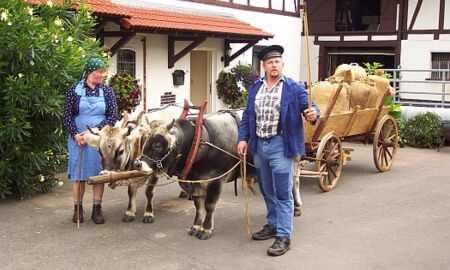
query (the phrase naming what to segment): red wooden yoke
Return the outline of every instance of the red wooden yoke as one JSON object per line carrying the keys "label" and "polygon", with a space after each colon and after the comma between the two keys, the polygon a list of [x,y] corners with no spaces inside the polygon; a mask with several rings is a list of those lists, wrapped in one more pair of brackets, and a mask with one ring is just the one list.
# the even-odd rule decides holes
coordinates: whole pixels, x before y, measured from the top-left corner
{"label": "red wooden yoke", "polygon": [[[190,150],[184,167],[179,178],[180,179],[185,180],[191,169],[193,165],[195,159],[197,155],[200,144],[200,140],[202,136],[202,130],[203,116],[208,102],[204,101],[203,105],[200,107],[198,115],[196,120],[196,124],[194,136]],[[184,109],[180,117],[181,118],[186,118],[187,114],[188,114],[189,108],[190,107],[186,106],[187,101],[185,101],[185,104]]]}

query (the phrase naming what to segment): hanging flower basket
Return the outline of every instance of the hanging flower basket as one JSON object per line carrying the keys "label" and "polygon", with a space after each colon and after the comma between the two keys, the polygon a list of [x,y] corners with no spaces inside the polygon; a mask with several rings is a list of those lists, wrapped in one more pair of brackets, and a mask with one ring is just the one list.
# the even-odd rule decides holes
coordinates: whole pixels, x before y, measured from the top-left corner
{"label": "hanging flower basket", "polygon": [[229,71],[224,71],[220,72],[219,77],[216,82],[216,87],[219,99],[220,99],[231,108],[240,108],[245,106],[247,99],[248,95],[248,91],[251,86],[258,78],[258,74],[251,65],[243,64],[239,63],[238,65],[234,67]]}
{"label": "hanging flower basket", "polygon": [[124,112],[130,113],[134,111],[136,107],[140,104],[141,98],[141,88],[138,81],[135,77],[130,74],[124,73],[114,75],[110,79],[109,84],[114,90],[116,98],[118,109],[119,115]]}

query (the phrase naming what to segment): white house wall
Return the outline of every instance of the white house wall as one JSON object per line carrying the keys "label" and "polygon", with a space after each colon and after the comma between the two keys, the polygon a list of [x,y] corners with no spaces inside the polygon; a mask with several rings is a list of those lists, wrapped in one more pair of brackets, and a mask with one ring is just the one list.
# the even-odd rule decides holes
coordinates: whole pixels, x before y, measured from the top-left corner
{"label": "white house wall", "polygon": [[[414,30],[425,29],[437,29],[439,22],[439,12],[440,0],[427,0],[423,1],[417,17],[413,28]],[[408,4],[408,26],[410,25],[417,2],[417,0],[410,0]]]}
{"label": "white house wall", "polygon": [[[436,41],[431,38],[430,40],[404,40],[401,44],[401,70],[426,70],[431,69],[431,52],[450,52],[450,41]],[[416,83],[405,83],[401,85],[401,91],[415,91],[436,92],[442,90],[442,85],[433,83],[424,83],[420,84]],[[402,81],[424,81],[432,76],[429,72],[402,72]],[[429,95],[405,94],[401,97],[412,99],[441,100],[441,96]],[[446,91],[450,93],[450,84],[446,84]],[[446,100],[450,100],[450,96],[447,96]]]}
{"label": "white house wall", "polygon": [[[218,14],[227,14],[261,29],[275,35],[274,39],[260,41],[257,45],[263,45],[280,44],[285,48],[284,59],[285,64],[284,73],[293,78],[299,80],[301,71],[300,65],[301,43],[300,35],[302,26],[299,18],[266,13],[248,11],[174,0],[169,2],[164,0],[132,0],[127,2],[127,5],[131,3],[136,6],[141,6],[149,3],[171,5],[181,8],[204,10],[206,14],[214,12]],[[147,109],[156,107],[160,107],[161,96],[166,92],[171,92],[176,95],[176,102],[183,102],[184,98],[189,99],[190,91],[190,75],[189,71],[190,63],[190,58],[189,54],[177,61],[172,69],[167,69],[168,57],[168,51],[167,35],[147,35],[147,82],[146,105]],[[220,38],[209,38],[194,50],[211,51],[212,59],[212,110],[219,110],[227,107],[217,98],[215,84],[218,75],[224,68],[224,64],[220,59],[223,55],[224,40]],[[137,65],[137,75],[141,82],[143,78],[142,65],[143,53],[141,43],[141,34],[126,44],[124,48],[136,49]],[[174,86],[172,80],[172,72],[177,69],[185,70],[185,84],[181,86]],[[229,68],[240,62],[251,64],[253,51],[250,49],[231,62]],[[110,48],[118,39],[116,38],[107,38],[104,43]],[[190,43],[176,42],[175,53]],[[110,73],[113,74],[116,66],[116,58],[112,57]],[[240,49],[243,44],[232,44],[232,54]],[[115,28],[117,27],[112,25],[107,27]],[[120,4],[126,4],[121,2],[114,1]]]}
{"label": "white house wall", "polygon": [[[310,37],[309,40],[310,59],[311,73],[311,77],[312,83],[316,82],[318,80],[319,76],[319,52],[320,46],[318,45],[314,45],[314,37]],[[301,40],[302,55],[300,64],[300,82],[304,82],[308,80],[308,59],[306,49],[306,39],[304,36]]]}

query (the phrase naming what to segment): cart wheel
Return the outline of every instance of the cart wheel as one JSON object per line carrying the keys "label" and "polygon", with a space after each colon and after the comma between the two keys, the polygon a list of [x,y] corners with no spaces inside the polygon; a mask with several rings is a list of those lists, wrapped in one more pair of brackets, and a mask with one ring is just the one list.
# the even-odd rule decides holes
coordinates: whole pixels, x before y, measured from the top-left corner
{"label": "cart wheel", "polygon": [[398,131],[396,123],[393,117],[389,115],[385,115],[380,121],[377,125],[374,137],[373,144],[373,154],[374,162],[376,167],[380,172],[384,172],[389,170],[393,163],[396,156],[398,145]]}
{"label": "cart wheel", "polygon": [[332,190],[336,185],[339,179],[342,170],[343,162],[343,154],[342,145],[340,140],[337,136],[330,132],[323,137],[319,145],[318,150],[316,155],[317,161],[316,160],[317,168],[318,172],[328,173],[319,177],[319,186],[322,190],[326,192]]}

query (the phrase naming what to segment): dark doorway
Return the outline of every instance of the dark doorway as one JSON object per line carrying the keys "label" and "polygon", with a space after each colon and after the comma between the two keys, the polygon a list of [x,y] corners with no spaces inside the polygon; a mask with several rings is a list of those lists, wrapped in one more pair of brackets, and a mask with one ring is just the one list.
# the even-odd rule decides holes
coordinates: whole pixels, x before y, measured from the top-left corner
{"label": "dark doorway", "polygon": [[359,52],[358,53],[352,52],[330,52],[328,55],[329,59],[328,63],[329,63],[327,71],[327,76],[334,74],[336,67],[344,63],[348,64],[352,63],[356,63],[364,68],[364,63],[370,63],[377,62],[383,64],[383,69],[392,69],[396,68],[395,65],[395,57],[394,53],[382,53],[373,51],[369,52]]}

